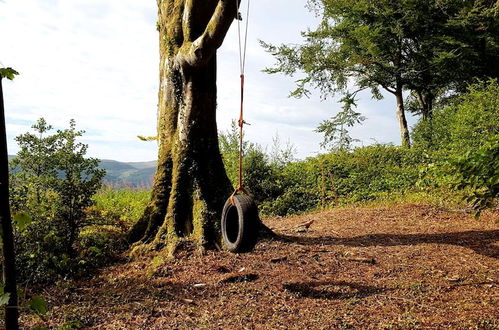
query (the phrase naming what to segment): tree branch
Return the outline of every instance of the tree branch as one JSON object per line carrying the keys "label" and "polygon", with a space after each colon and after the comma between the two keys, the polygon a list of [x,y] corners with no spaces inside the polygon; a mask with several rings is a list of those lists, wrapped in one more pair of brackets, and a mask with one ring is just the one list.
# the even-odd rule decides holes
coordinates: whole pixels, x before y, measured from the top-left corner
{"label": "tree branch", "polygon": [[184,42],[186,41],[191,42],[193,39],[192,31],[191,27],[192,23],[192,9],[194,5],[195,1],[196,0],[186,0],[184,7],[182,19],[182,27],[183,37]]}
{"label": "tree branch", "polygon": [[374,81],[387,91],[393,94],[397,93],[396,92],[396,90],[390,87],[389,87],[383,83],[382,83],[379,81]]}
{"label": "tree branch", "polygon": [[[175,59],[177,65],[183,67],[187,66],[194,67],[202,66],[209,61],[221,45],[232,22],[236,18],[237,5],[236,1],[230,0],[219,0],[214,12],[205,29],[202,35],[193,41],[185,40]],[[189,6],[186,6],[186,12],[184,12],[183,21],[184,35],[189,37],[190,31],[189,25],[191,18]],[[187,5],[191,5],[195,0],[187,0]]]}

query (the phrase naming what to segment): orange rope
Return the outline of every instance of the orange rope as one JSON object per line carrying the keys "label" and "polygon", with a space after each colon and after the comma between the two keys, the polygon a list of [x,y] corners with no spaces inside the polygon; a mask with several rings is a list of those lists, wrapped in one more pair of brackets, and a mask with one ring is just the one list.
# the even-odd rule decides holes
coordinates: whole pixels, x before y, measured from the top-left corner
{"label": "orange rope", "polygon": [[249,13],[249,7],[250,1],[248,0],[248,6],[246,19],[245,36],[244,41],[244,45],[242,48],[241,41],[241,35],[239,17],[239,0],[236,0],[237,5],[236,10],[237,11],[236,16],[238,20],[238,32],[239,46],[240,68],[241,73],[240,76],[241,85],[240,104],[240,114],[238,122],[239,129],[239,170],[238,185],[237,187],[230,197],[231,205],[235,205],[234,201],[234,197],[239,191],[247,195],[250,193],[244,188],[243,183],[243,128],[244,124],[248,124],[244,121],[243,112],[244,90],[244,74],[246,55],[246,47],[248,27]]}
{"label": "orange rope", "polygon": [[240,110],[240,114],[238,122],[238,125],[240,129],[239,140],[239,175],[238,186],[230,197],[230,201],[234,206],[234,202],[233,198],[236,193],[241,192],[247,195],[250,193],[246,190],[243,185],[243,156],[244,158],[243,151],[243,127],[246,122],[244,121],[243,112],[244,88],[244,74],[240,74],[241,84],[241,89]]}

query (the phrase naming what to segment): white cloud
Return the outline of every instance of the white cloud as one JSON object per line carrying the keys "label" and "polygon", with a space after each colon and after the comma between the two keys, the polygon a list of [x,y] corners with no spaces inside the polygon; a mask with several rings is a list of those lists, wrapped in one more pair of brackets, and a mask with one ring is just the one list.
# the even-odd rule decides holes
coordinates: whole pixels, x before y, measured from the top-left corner
{"label": "white cloud", "polygon": [[[146,160],[155,158],[154,148],[146,147],[135,136],[139,134],[154,135],[155,131],[158,53],[155,26],[155,4],[144,5],[132,0],[124,1],[112,0],[108,1],[88,0],[60,1],[46,1],[27,0],[23,1],[10,1],[0,4],[0,18],[1,62],[16,69],[22,74],[4,89],[7,112],[7,121],[24,120],[33,122],[42,116],[56,127],[67,127],[70,118],[76,119],[78,127],[87,131],[86,140],[91,142],[89,152],[99,157],[126,160]],[[13,152],[17,148],[11,142],[9,146]],[[112,142],[113,148],[105,147]],[[144,152],[136,152],[144,148]]]}
{"label": "white cloud", "polygon": [[[84,140],[90,144],[89,153],[95,157],[134,161],[150,160],[156,158],[156,144],[139,141],[135,135],[155,135],[158,75],[158,39],[156,29],[156,6],[154,1],[116,0],[6,0],[0,2],[0,58],[1,64],[15,68],[22,74],[13,82],[6,82],[4,87],[10,150],[15,153],[16,147],[13,137],[29,128],[36,119],[43,116],[57,128],[67,127],[71,117],[77,121],[77,128],[87,130]],[[273,43],[289,42],[294,43],[300,42],[300,31],[316,24],[316,18],[305,10],[302,1],[266,0],[252,4],[248,39],[245,104],[247,121],[253,125],[247,127],[247,139],[269,146],[277,130],[283,140],[289,140],[297,146],[299,157],[311,156],[318,151],[321,136],[313,132],[318,123],[334,114],[340,107],[332,101],[320,102],[317,98],[297,100],[287,97],[294,84],[290,77],[270,76],[261,72],[264,67],[272,65],[274,59],[258,45],[258,38]],[[238,116],[239,64],[236,28],[234,23],[219,53],[218,94],[218,127],[223,130],[229,129],[231,120]],[[373,135],[381,142],[399,141],[394,112],[379,109],[380,105],[369,102],[367,94],[361,103],[362,109],[366,109],[369,119],[363,127],[353,131],[367,142]],[[385,102],[383,106],[393,109],[393,102]],[[395,123],[389,129],[385,124],[389,121]],[[384,130],[379,131],[379,124],[385,125]]]}

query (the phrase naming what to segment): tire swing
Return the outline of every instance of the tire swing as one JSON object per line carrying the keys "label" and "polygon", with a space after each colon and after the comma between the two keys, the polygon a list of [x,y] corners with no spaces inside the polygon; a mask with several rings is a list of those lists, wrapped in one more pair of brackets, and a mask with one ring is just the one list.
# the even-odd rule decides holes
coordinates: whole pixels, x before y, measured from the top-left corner
{"label": "tire swing", "polygon": [[246,54],[246,47],[250,1],[248,0],[248,6],[246,20],[244,47],[241,47],[241,37],[240,20],[242,19],[239,12],[239,1],[235,0],[237,4],[236,10],[236,14],[239,43],[240,75],[241,86],[240,103],[240,114],[238,122],[239,130],[239,171],[238,186],[232,194],[227,200],[222,211],[221,227],[223,242],[227,250],[234,253],[245,252],[251,251],[256,244],[260,228],[260,221],[257,207],[253,199],[243,185],[243,127],[246,123],[243,118],[244,75],[244,71]]}

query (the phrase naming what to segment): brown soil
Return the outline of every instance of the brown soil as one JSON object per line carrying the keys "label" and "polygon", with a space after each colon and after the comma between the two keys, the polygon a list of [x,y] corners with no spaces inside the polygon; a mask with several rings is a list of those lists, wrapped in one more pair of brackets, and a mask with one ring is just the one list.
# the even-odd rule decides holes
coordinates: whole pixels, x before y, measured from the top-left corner
{"label": "brown soil", "polygon": [[[46,288],[41,294],[48,299],[50,311],[44,323],[30,315],[23,315],[23,326],[57,326],[69,321],[77,321],[85,328],[126,329],[186,329],[197,328],[220,329],[327,329],[335,328],[378,329],[439,328],[476,329],[499,329],[499,213],[487,212],[479,220],[465,213],[444,211],[433,207],[416,205],[379,206],[366,208],[342,208],[303,216],[264,220],[282,238],[260,242],[252,253],[236,255],[224,252],[210,251],[201,256],[194,251],[184,250],[155,268],[161,258],[157,255],[130,262],[122,262],[101,270],[98,275],[84,281],[69,282]],[[314,220],[308,229],[300,225]]]}

